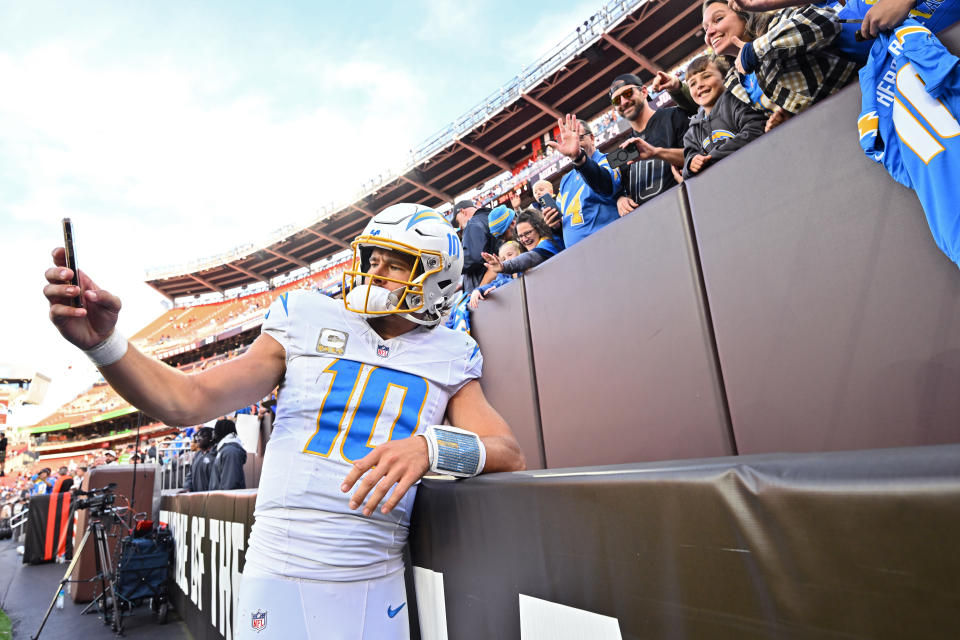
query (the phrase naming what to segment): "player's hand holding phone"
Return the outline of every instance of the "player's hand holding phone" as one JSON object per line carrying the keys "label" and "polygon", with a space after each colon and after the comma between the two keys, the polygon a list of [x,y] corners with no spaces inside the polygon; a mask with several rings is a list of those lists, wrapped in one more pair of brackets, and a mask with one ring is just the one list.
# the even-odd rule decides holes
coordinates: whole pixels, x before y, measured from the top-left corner
{"label": "player's hand holding phone", "polygon": [[50,306],[49,316],[54,325],[68,341],[82,349],[88,350],[104,341],[113,332],[121,305],[120,299],[100,288],[88,277],[76,267],[76,255],[73,247],[72,228],[68,218],[64,223],[65,242],[73,268],[69,266],[67,249],[58,246],[52,253],[54,266],[46,270],[45,276],[48,283],[43,289]]}

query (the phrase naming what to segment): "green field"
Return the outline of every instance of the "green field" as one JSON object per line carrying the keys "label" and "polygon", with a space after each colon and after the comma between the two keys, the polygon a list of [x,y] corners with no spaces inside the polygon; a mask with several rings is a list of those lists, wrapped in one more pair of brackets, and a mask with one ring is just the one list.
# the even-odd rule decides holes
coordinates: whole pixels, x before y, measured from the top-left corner
{"label": "green field", "polygon": [[11,622],[7,615],[0,609],[0,640],[12,640]]}

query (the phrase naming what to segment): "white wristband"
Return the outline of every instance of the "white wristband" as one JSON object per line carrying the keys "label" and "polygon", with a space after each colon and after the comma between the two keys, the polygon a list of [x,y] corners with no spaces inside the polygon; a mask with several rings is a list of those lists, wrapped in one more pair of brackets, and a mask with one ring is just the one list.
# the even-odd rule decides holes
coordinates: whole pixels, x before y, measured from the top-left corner
{"label": "white wristband", "polygon": [[108,366],[120,360],[125,354],[128,348],[128,341],[121,333],[114,329],[107,339],[90,349],[84,351],[88,358],[98,367]]}
{"label": "white wristband", "polygon": [[485,446],[478,435],[469,431],[446,425],[433,425],[427,427],[426,432],[417,434],[427,440],[430,469],[435,472],[460,477],[471,477],[480,474],[485,466],[486,456]]}

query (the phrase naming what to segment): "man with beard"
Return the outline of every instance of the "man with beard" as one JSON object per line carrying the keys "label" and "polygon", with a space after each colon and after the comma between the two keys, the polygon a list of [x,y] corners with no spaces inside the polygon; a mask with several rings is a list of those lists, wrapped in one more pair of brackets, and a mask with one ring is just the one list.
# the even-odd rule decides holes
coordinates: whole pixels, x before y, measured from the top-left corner
{"label": "man with beard", "polygon": [[[648,90],[635,74],[623,74],[615,78],[610,89],[611,100],[619,115],[630,123],[635,135],[622,143],[621,148],[634,146],[639,153],[639,159],[630,164],[624,176],[615,175],[614,170],[600,166],[584,154],[567,155],[574,160],[574,165],[583,176],[585,182],[595,193],[617,197],[617,209],[620,216],[626,215],[648,200],[677,184],[672,168],[681,169],[683,165],[683,140],[691,115],[676,107],[661,108],[655,111],[648,102]],[[618,194],[615,186],[618,180],[622,185]]]}

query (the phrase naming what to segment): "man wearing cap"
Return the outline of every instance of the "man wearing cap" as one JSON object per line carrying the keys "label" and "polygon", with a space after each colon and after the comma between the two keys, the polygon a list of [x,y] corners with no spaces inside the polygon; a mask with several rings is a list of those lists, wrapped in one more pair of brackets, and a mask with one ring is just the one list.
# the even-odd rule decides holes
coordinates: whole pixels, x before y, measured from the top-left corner
{"label": "man wearing cap", "polygon": [[112,450],[108,450],[104,452],[105,461],[104,464],[105,465],[115,464],[117,460],[117,454]]}
{"label": "man wearing cap", "polygon": [[[579,158],[579,152],[571,154],[564,147],[559,150],[573,159],[588,185],[598,193],[616,195],[619,216],[626,215],[648,200],[677,184],[671,167],[683,168],[683,140],[691,115],[676,107],[662,108],[654,111],[648,102],[648,91],[638,76],[630,73],[615,77],[610,89],[611,100],[619,115],[628,121],[635,135],[622,143],[620,147],[634,146],[640,154],[639,159],[628,166],[626,175],[616,176],[612,170],[594,166],[587,157]],[[616,183],[619,176],[621,185],[618,190]],[[565,132],[561,122],[561,136]]]}
{"label": "man wearing cap", "polygon": [[[478,208],[471,200],[463,200],[454,204],[453,213],[456,224],[462,231],[463,259],[463,291],[469,292],[481,284],[488,271],[482,256],[482,252],[495,253],[500,243],[494,238],[489,228],[489,216],[490,210],[486,208]],[[491,278],[495,277],[494,273]]]}

